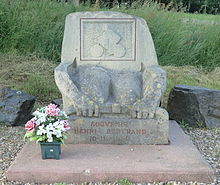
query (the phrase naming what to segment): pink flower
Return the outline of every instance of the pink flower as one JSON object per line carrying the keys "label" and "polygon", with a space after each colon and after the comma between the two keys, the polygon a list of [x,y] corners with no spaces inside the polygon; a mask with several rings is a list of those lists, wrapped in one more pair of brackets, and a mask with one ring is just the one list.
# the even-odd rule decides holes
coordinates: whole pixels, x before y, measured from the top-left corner
{"label": "pink flower", "polygon": [[50,105],[46,106],[46,109],[45,113],[50,116],[58,116],[58,114],[60,110],[61,109],[57,108],[57,105],[53,104],[48,104]]}
{"label": "pink flower", "polygon": [[65,131],[69,130],[70,128],[69,124],[67,120],[64,120],[62,121]]}
{"label": "pink flower", "polygon": [[25,125],[25,129],[28,131],[26,132],[33,132],[37,124],[34,119],[29,120]]}
{"label": "pink flower", "polygon": [[50,109],[57,109],[57,105],[56,104],[52,104],[52,103],[48,105],[47,108]]}

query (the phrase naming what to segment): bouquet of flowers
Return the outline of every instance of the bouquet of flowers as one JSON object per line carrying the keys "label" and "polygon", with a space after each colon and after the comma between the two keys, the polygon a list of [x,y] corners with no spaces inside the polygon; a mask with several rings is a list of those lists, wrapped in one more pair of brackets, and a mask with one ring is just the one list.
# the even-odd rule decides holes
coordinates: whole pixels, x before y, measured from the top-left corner
{"label": "bouquet of flowers", "polygon": [[66,136],[64,134],[66,131],[70,129],[70,127],[68,121],[67,122],[68,117],[65,113],[65,112],[60,110],[55,104],[49,104],[49,105],[45,107],[39,108],[33,113],[34,117],[25,124],[26,133],[24,137],[25,138],[29,138],[30,141],[43,142],[60,142],[64,143],[64,140]]}

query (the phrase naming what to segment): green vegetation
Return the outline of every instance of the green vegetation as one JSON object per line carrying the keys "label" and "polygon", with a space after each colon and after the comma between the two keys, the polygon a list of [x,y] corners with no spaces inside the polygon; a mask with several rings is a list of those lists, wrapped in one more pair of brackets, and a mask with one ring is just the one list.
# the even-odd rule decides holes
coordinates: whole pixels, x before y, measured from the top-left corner
{"label": "green vegetation", "polygon": [[186,10],[184,11],[195,13],[193,12],[204,13],[210,13],[215,14],[220,13],[220,5],[218,0],[162,0],[158,1],[161,3],[165,3],[167,5],[173,5],[171,6],[177,9],[179,7],[185,7]]}
{"label": "green vegetation", "polygon": [[[94,11],[99,9],[92,7],[83,7],[83,6],[75,8],[72,3],[60,3],[55,1],[45,0],[20,0],[14,1],[2,0],[0,3],[0,51],[4,53],[15,53],[19,55],[27,55],[32,54],[54,61],[60,61],[61,46],[63,34],[65,16],[71,12],[80,11]],[[213,69],[220,66],[220,25],[184,23],[183,18],[192,19],[198,19],[206,20],[206,16],[201,16],[190,14],[186,14],[169,11],[169,13],[166,8],[162,9],[156,3],[145,3],[145,5],[136,9],[113,8],[114,11],[120,11],[142,17],[147,21],[154,40],[159,62],[162,65],[185,66],[183,65],[202,66],[208,69]],[[220,16],[216,15],[214,21],[220,24]],[[211,15],[207,16],[207,20],[213,20]]]}
{"label": "green vegetation", "polygon": [[57,3],[52,1],[46,0],[33,1],[29,0],[19,0],[13,1],[9,4],[10,1],[6,0],[1,0],[0,5],[0,50],[3,52],[16,52],[21,53],[25,55],[30,53],[34,53],[40,56],[54,60],[58,60],[60,54],[63,34],[65,15],[71,12],[75,12],[75,8],[71,6],[64,3]]}
{"label": "green vegetation", "polygon": [[132,185],[132,182],[128,181],[130,180],[125,179],[121,179],[117,181],[116,184],[121,185]]}
{"label": "green vegetation", "polygon": [[13,88],[19,90],[26,92],[33,95],[37,97],[38,103],[48,103],[52,100],[61,96],[57,87],[54,80],[54,76],[53,71],[56,66],[53,62],[46,60],[41,60],[33,56],[29,56],[23,57],[10,54],[11,55],[0,54],[0,88],[5,87]]}
{"label": "green vegetation", "polygon": [[[165,7],[169,10],[174,10],[187,12],[194,13],[200,13],[207,14],[205,13],[214,14],[219,14],[220,12],[220,4],[219,0],[81,0],[79,1],[85,3],[83,4],[93,5],[95,4],[96,6],[105,7],[111,8],[117,5],[117,6],[129,8],[133,8],[137,6],[142,6],[147,3],[151,2],[158,3],[161,7]],[[71,0],[70,0],[66,0],[64,1],[71,2]]]}
{"label": "green vegetation", "polygon": [[188,123],[183,120],[178,122],[181,128],[188,131],[190,127]]}
{"label": "green vegetation", "polygon": [[183,23],[184,16],[181,16],[182,14],[176,12],[158,11],[154,9],[149,8],[146,14],[146,9],[132,10],[128,10],[127,13],[132,13],[136,15],[140,16],[146,19],[150,28],[155,45],[158,57],[159,63],[162,65],[166,65],[181,66],[185,65],[198,66],[202,66],[208,69],[212,69],[215,67],[220,66],[220,57],[219,53],[220,49],[220,25],[195,24],[187,23]]}

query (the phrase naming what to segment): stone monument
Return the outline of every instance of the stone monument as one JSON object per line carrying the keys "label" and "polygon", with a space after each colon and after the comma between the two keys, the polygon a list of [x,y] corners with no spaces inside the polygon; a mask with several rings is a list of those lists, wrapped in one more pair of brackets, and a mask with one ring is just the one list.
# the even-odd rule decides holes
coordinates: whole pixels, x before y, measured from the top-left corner
{"label": "stone monument", "polygon": [[69,14],[66,19],[62,50],[61,63],[55,70],[55,80],[58,87],[61,92],[63,100],[63,108],[70,116],[72,129],[71,135],[68,139],[67,143],[80,144],[168,144],[168,139],[169,119],[167,111],[159,107],[162,95],[166,87],[166,74],[158,65],[157,58],[152,38],[147,25],[144,19],[117,12],[105,11],[107,12],[82,12]]}
{"label": "stone monument", "polygon": [[[163,109],[159,107],[161,97],[165,89],[166,83],[166,76],[164,71],[159,68],[152,39],[146,23],[143,19],[116,12],[82,12],[68,15],[66,21],[62,52],[62,62],[55,70],[55,76],[56,82],[62,94],[64,110],[70,115],[72,131],[62,152],[61,160],[51,160],[45,161],[40,158],[39,146],[34,143],[27,143],[6,173],[7,181],[18,181],[24,183],[42,183],[46,184],[66,182],[72,184],[80,184],[86,182],[116,182],[120,179],[127,179],[133,183],[149,183],[174,181],[179,182],[198,182],[209,183],[213,182],[214,176],[213,170],[204,160],[190,139],[181,129],[175,121],[168,121],[168,113]],[[168,125],[170,125],[169,145],[155,145],[158,144],[168,144]],[[150,146],[146,144],[156,144]]]}

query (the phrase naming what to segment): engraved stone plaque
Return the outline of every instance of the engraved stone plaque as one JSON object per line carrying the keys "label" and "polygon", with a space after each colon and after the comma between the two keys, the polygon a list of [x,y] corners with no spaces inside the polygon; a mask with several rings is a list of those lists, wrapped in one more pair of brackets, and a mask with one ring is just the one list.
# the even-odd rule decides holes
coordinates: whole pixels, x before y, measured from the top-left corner
{"label": "engraved stone plaque", "polygon": [[167,133],[168,125],[168,121],[161,121],[154,119],[142,120],[144,119],[131,119],[109,118],[81,118],[83,117],[77,118],[75,117],[75,121],[70,121],[71,125],[70,135],[65,142],[69,144],[129,144],[168,144],[168,131]]}
{"label": "engraved stone plaque", "polygon": [[80,60],[83,61],[134,61],[136,58],[136,19],[132,18],[80,18],[80,30],[81,28],[80,37]]}

